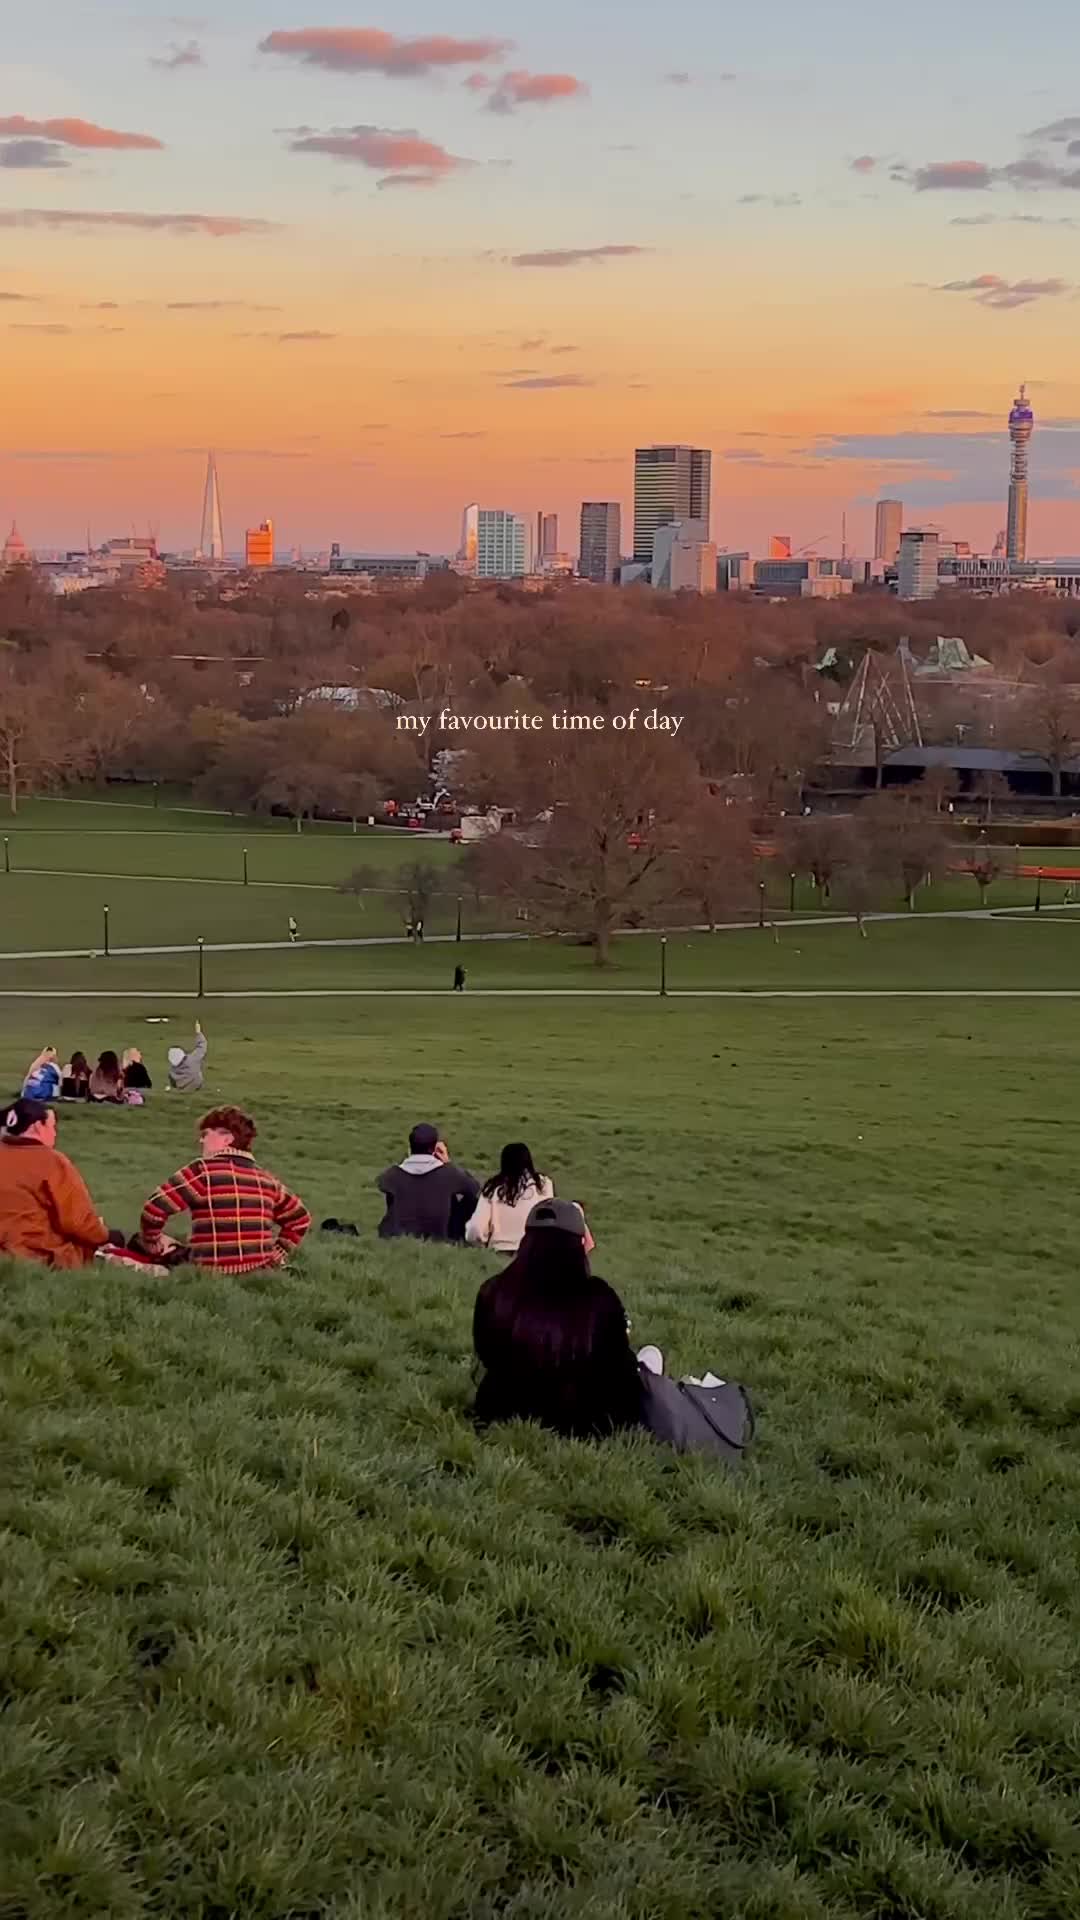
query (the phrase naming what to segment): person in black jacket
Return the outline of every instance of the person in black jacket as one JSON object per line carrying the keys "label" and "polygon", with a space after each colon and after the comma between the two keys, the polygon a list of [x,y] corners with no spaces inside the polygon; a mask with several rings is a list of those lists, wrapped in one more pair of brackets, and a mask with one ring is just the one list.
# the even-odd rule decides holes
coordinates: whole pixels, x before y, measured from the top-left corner
{"label": "person in black jacket", "polygon": [[482,1372],[473,1409],[479,1424],[492,1424],[515,1419],[532,1420],[568,1438],[599,1438],[624,1430],[643,1429],[678,1452],[707,1452],[737,1466],[752,1433],[752,1418],[742,1387],[726,1382],[675,1381],[663,1375],[659,1350],[646,1348],[640,1361],[630,1345],[628,1315],[615,1289],[591,1272],[585,1248],[585,1218],[576,1203],[549,1197],[531,1209],[519,1250],[511,1265],[481,1286],[474,1308],[473,1341]]}
{"label": "person in black jacket", "polygon": [[614,1288],[591,1272],[585,1249],[585,1217],[574,1203],[553,1198],[541,1201],[530,1211],[521,1244],[511,1265],[482,1285],[475,1304],[473,1326],[474,1348],[483,1373],[476,1396],[476,1418],[486,1424],[517,1418],[531,1419],[568,1437],[593,1437],[643,1425],[643,1393],[638,1364],[629,1341],[627,1312]]}
{"label": "person in black jacket", "polygon": [[454,1165],[436,1127],[422,1122],[411,1129],[408,1156],[398,1165],[389,1167],[377,1177],[376,1185],[386,1198],[386,1210],[378,1230],[381,1238],[410,1237],[440,1241],[464,1241],[465,1227],[480,1191],[480,1182],[470,1173]]}

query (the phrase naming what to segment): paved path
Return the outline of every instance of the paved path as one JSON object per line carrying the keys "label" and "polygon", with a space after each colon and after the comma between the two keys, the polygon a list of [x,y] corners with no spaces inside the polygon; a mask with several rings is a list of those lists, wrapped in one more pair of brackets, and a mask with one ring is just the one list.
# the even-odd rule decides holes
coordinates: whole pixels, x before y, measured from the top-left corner
{"label": "paved path", "polygon": [[[672,1000],[868,1000],[894,999],[975,1001],[982,1000],[1080,1000],[1080,988],[1052,989],[984,989],[838,988],[770,988],[670,989],[666,997]],[[447,988],[356,988],[352,987],[208,991],[200,998],[205,1001],[237,1001],[396,997],[410,999],[567,998],[656,999],[660,997],[657,988],[558,988],[536,987],[470,989],[460,997]],[[146,989],[137,986],[127,989],[0,989],[0,999],[37,1000],[150,1000],[162,1004],[200,1000],[194,991]]]}
{"label": "paved path", "polygon": [[[940,921],[1017,921],[1023,923],[1046,915],[1080,912],[1080,902],[1076,908],[1045,905],[1037,917],[1031,907],[949,910],[921,914],[904,911],[875,912],[863,916],[866,924],[886,922],[927,925]],[[373,936],[345,936],[314,940],[231,942],[204,942],[204,953],[288,951],[291,947],[319,950],[413,945],[404,934]],[[667,929],[619,929],[616,938],[669,938],[690,934],[762,931],[753,919],[719,923],[712,930],[703,924]],[[0,961],[103,958],[100,948],[83,947],[77,949],[0,951]],[[768,922],[765,930],[792,932],[822,926],[855,926],[854,915],[837,914],[809,916]],[[198,950],[196,941],[175,944],[136,946],[110,946],[110,957],[192,954]],[[510,942],[559,938],[551,934],[502,931],[463,934],[463,944]],[[427,934],[423,945],[457,944],[455,933]],[[199,884],[234,884],[229,882],[203,882]]]}

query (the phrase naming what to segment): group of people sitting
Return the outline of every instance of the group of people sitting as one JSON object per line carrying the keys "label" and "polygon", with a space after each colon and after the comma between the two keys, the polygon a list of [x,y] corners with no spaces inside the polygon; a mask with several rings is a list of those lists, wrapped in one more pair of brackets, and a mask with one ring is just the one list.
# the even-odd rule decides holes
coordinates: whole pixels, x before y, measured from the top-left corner
{"label": "group of people sitting", "polygon": [[[69,1061],[61,1066],[56,1048],[48,1045],[31,1061],[21,1089],[24,1098],[50,1104],[56,1101],[84,1101],[97,1104],[142,1105],[154,1086],[140,1049],[130,1046],[121,1056],[109,1048],[101,1052],[94,1067],[82,1051],[74,1050]],[[198,1021],[191,1049],[175,1046],[168,1049],[168,1089],[178,1091],[198,1091],[202,1088],[207,1042]]]}
{"label": "group of people sitting", "polygon": [[[385,1201],[381,1237],[463,1242],[512,1258],[479,1288],[473,1315],[473,1343],[479,1373],[474,1413],[482,1425],[526,1418],[568,1437],[597,1437],[640,1428],[679,1451],[710,1451],[737,1465],[753,1433],[752,1414],[743,1388],[710,1375],[678,1381],[667,1377],[658,1348],[632,1349],[629,1317],[616,1291],[590,1269],[589,1253],[594,1245],[579,1204],[555,1197],[552,1180],[537,1172],[527,1145],[514,1142],[503,1150],[499,1172],[483,1183],[454,1163],[437,1127],[414,1126],[405,1158],[376,1178]],[[10,1104],[0,1135],[0,1250],[68,1270],[111,1258],[161,1273],[188,1262],[224,1275],[242,1275],[283,1265],[313,1226],[308,1207],[254,1159],[255,1122],[237,1106],[215,1107],[198,1122],[199,1153],[149,1195],[132,1241],[106,1226],[74,1164],[57,1148],[57,1115],[49,1104],[23,1096]],[[165,1231],[173,1216],[190,1215],[190,1239],[180,1244]]]}

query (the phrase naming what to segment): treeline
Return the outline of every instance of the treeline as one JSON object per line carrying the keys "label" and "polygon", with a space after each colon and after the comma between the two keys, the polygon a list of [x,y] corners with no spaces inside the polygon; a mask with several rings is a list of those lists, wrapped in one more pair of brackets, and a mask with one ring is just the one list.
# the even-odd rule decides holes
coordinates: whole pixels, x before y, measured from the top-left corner
{"label": "treeline", "polygon": [[[60,599],[28,568],[0,578],[0,775],[9,800],[77,778],[133,777],[190,783],[206,800],[234,808],[367,813],[384,796],[411,798],[428,784],[439,749],[453,744],[434,727],[411,739],[394,724],[400,712],[434,721],[444,706],[475,713],[565,707],[610,714],[649,701],[683,717],[678,742],[704,781],[737,784],[766,818],[782,810],[829,751],[837,706],[867,647],[879,654],[888,675],[898,675],[896,644],[906,635],[915,659],[924,657],[938,634],[958,635],[994,666],[994,693],[977,674],[964,686],[915,686],[923,740],[1024,745],[1062,762],[1080,733],[1073,710],[1080,684],[1080,606],[1021,595],[983,601],[958,594],[913,607],[872,592],[833,602],[762,603],[745,596],[670,596],[569,587],[534,596],[508,587],[473,593],[453,576],[434,578],[417,592],[328,597],[305,576],[277,577],[231,599],[232,589],[99,590]],[[461,799],[513,806],[521,755],[493,738],[457,765]],[[324,689],[348,689],[361,703],[354,712],[311,697]],[[829,647],[836,657],[826,673],[817,670]]]}

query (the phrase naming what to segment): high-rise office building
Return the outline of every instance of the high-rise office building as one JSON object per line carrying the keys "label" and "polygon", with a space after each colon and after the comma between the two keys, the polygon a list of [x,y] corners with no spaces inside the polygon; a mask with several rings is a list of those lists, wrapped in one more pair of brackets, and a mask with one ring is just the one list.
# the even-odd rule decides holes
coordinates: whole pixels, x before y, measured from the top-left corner
{"label": "high-rise office building", "polygon": [[672,592],[689,591],[700,593],[715,593],[717,589],[717,548],[707,537],[707,530],[703,522],[673,522],[658,529],[654,537],[654,556],[650,583],[656,590]]}
{"label": "high-rise office building", "polygon": [[542,572],[545,562],[552,560],[559,552],[558,537],[558,516],[554,513],[546,513],[541,510],[537,513],[536,524],[536,542],[534,556],[534,563],[537,570]]}
{"label": "high-rise office building", "polygon": [[924,600],[934,598],[938,591],[940,538],[937,530],[916,528],[904,531],[901,537],[898,561],[898,595],[903,600]]}
{"label": "high-rise office building", "polygon": [[461,558],[467,571],[479,579],[507,579],[524,577],[528,569],[528,528],[524,518],[504,509],[486,509],[473,503],[465,509]]}
{"label": "high-rise office building", "polygon": [[894,499],[881,499],[876,504],[875,518],[874,559],[892,568],[897,564],[903,527],[903,503]]}
{"label": "high-rise office building", "polygon": [[1024,561],[1027,550],[1028,488],[1028,448],[1034,425],[1033,410],[1026,396],[1026,387],[1022,384],[1009,416],[1008,427],[1011,445],[1010,480],[1008,495],[1007,557],[1010,562]]}
{"label": "high-rise office building", "polygon": [[580,524],[580,550],[579,573],[582,578],[596,584],[612,585],[619,567],[621,556],[621,507],[619,502],[582,502]]}
{"label": "high-rise office building", "polygon": [[248,569],[269,568],[274,565],[274,541],[273,524],[271,520],[265,518],[257,528],[246,529],[245,542],[245,564]]}
{"label": "high-rise office building", "polygon": [[637,563],[652,564],[654,536],[658,528],[679,521],[696,521],[704,523],[707,538],[711,513],[711,454],[709,450],[680,445],[658,445],[635,450],[634,530],[633,557]]}

